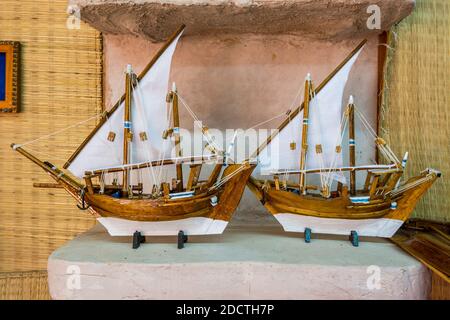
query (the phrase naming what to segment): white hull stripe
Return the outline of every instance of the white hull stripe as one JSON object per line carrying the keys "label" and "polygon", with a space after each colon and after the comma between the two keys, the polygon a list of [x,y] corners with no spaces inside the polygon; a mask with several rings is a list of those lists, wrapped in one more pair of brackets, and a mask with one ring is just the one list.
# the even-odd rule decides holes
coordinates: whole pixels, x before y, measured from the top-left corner
{"label": "white hull stripe", "polygon": [[358,234],[362,236],[370,236],[391,238],[404,222],[400,220],[383,218],[371,219],[345,219],[323,218],[287,213],[280,213],[273,215],[283,227],[285,231],[292,232],[304,232],[305,228],[310,228],[313,234],[315,233],[349,235],[352,230],[357,231]]}
{"label": "white hull stripe", "polygon": [[351,202],[354,203],[369,203],[370,197],[368,196],[362,196],[360,197],[350,197]]}
{"label": "white hull stripe", "polygon": [[219,220],[215,220],[210,218],[200,217],[189,218],[170,221],[159,221],[155,222],[145,221],[137,221],[108,217],[103,217],[97,219],[107,230],[111,236],[131,236],[135,231],[139,231],[144,235],[150,236],[155,235],[177,235],[181,229],[187,235],[197,235],[222,234],[228,223],[227,221]]}

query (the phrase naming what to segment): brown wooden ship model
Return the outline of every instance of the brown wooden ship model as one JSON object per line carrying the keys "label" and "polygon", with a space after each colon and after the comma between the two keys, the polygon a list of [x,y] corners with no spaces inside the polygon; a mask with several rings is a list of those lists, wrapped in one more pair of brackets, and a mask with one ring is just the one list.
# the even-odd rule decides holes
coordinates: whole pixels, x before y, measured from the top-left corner
{"label": "brown wooden ship model", "polygon": [[[358,235],[364,236],[391,237],[409,217],[418,201],[421,197],[440,175],[438,171],[428,168],[417,176],[401,181],[409,154],[407,152],[401,162],[383,139],[378,136],[363,114],[357,107],[352,96],[344,110],[342,110],[344,90],[352,66],[363,48],[366,41],[362,41],[344,60],[317,88],[313,86],[310,75],[306,77],[303,102],[296,110],[292,111],[276,132],[269,137],[256,151],[258,158],[261,175],[272,177],[268,179],[249,178],[249,187],[270,213],[276,218],[286,231],[305,233],[305,241],[310,242],[311,233],[319,233],[349,235],[353,245],[358,246]],[[384,160],[382,164],[372,164],[356,165],[355,116],[359,119]],[[343,145],[346,128],[348,132],[348,166],[343,163]]]}
{"label": "brown wooden ship model", "polygon": [[[75,179],[63,170],[46,161],[41,161],[20,145],[13,143],[12,148],[34,162],[44,170],[79,203],[79,208],[90,210],[114,237],[134,235],[134,244],[137,248],[144,235],[177,235],[185,240],[187,235],[219,234],[223,232],[242,196],[247,180],[254,168],[249,162],[229,164],[224,152],[208,139],[207,127],[201,127],[203,138],[210,142],[208,148],[202,148],[202,154],[183,156],[182,152],[179,113],[179,96],[175,84],[167,95],[171,60],[178,41],[184,29],[183,25],[163,46],[139,76],[133,73],[130,65],[126,68],[125,93],[110,111],[105,113],[96,127],[63,166],[81,180]],[[199,180],[203,165],[209,165],[212,170],[207,179]],[[187,182],[183,181],[183,164],[191,164]]]}

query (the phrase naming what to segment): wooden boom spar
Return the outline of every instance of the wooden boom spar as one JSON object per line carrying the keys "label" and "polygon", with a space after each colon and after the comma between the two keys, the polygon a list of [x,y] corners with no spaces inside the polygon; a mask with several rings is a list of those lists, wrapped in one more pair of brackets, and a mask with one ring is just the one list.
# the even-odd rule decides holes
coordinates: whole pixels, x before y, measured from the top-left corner
{"label": "wooden boom spar", "polygon": [[307,173],[305,174],[314,173],[329,172],[329,171],[333,172],[356,171],[379,170],[383,170],[395,172],[402,172],[402,169],[398,168],[396,164],[392,164],[390,165],[381,165],[379,166],[375,165],[359,166],[351,167],[323,168],[318,169],[292,170],[284,170],[272,171],[271,174],[294,174]]}
{"label": "wooden boom spar", "polygon": [[[107,173],[121,172],[125,170],[133,170],[142,169],[154,166],[161,166],[178,164],[189,163],[195,163],[200,162],[202,163],[206,161],[218,161],[224,159],[219,156],[211,155],[213,156],[196,156],[180,158],[179,160],[174,159],[156,160],[149,162],[145,162],[137,164],[130,164],[125,166],[108,168],[103,169],[99,169],[91,171],[86,171],[85,175],[99,175]],[[222,161],[220,161],[220,165],[223,166]]]}
{"label": "wooden boom spar", "polygon": [[45,161],[42,161],[27,151],[23,149],[20,145],[12,143],[11,146],[12,149],[18,152],[27,158],[40,167],[49,174],[54,179],[59,183],[62,183],[71,188],[75,191],[79,192],[85,187],[74,179],[65,174],[59,169],[50,163]]}

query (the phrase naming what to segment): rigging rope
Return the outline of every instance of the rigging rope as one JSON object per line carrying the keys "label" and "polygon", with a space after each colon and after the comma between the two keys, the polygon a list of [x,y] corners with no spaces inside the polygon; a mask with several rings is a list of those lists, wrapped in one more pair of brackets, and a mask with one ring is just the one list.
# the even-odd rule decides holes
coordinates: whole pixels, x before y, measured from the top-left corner
{"label": "rigging rope", "polygon": [[27,141],[17,146],[21,147],[30,144],[34,143],[42,139],[48,138],[52,136],[56,135],[60,133],[68,130],[74,127],[78,126],[87,122],[95,118],[97,118],[104,115],[106,113],[100,113],[102,114],[97,114],[87,119],[81,121],[75,124],[62,129],[56,131],[52,133],[44,135],[33,140]]}
{"label": "rigging rope", "polygon": [[289,116],[291,112],[291,110],[290,109],[285,112],[281,113],[280,114],[273,117],[269,119],[256,124],[253,126],[247,129],[247,130],[252,129],[254,129],[265,124],[281,117],[287,115]]}
{"label": "rigging rope", "polygon": [[[166,107],[168,110],[168,112],[166,112],[166,128],[169,128],[170,126],[171,121],[173,121],[172,116],[173,109],[167,101],[166,103]],[[167,142],[164,138],[162,145],[162,147],[160,151],[160,160],[161,158],[163,163],[164,162],[166,155],[164,151]],[[166,170],[161,166],[158,171],[158,181],[162,181],[162,173],[164,172],[165,177],[167,177],[167,170]],[[180,144],[181,142],[181,137],[180,139]],[[175,156],[178,157],[178,155]]]}
{"label": "rigging rope", "polygon": [[[26,147],[27,150],[37,154],[41,154],[41,155],[46,157],[50,160],[48,161],[55,161],[53,160],[64,162],[66,161],[66,159],[55,157],[54,155],[50,155],[50,154],[44,151],[36,150],[32,148]],[[18,145],[18,147],[22,147],[22,145]]]}
{"label": "rigging rope", "polygon": [[[377,144],[377,146],[380,151],[383,155],[385,157],[389,160],[395,163],[400,163],[399,159],[397,157],[387,144],[383,145],[379,144]],[[356,113],[360,119],[363,124],[375,140],[379,138],[380,138],[376,133],[375,131],[370,125],[368,121],[359,109],[355,107]]]}
{"label": "rigging rope", "polygon": [[[114,156],[115,157],[117,162],[120,163],[121,161],[120,155],[118,154],[118,150],[115,148],[114,147],[112,143],[108,144],[107,144],[112,152]],[[112,127],[110,119],[107,114],[105,115],[106,119],[107,124],[108,122],[109,130],[110,132],[114,132],[113,128]]]}
{"label": "rigging rope", "polygon": [[[133,99],[137,107],[137,109],[139,113],[140,114],[139,119],[143,128],[149,133],[150,133],[150,131],[146,122],[144,119],[147,119],[145,108],[143,106],[143,101],[141,88],[139,82],[137,80],[136,85],[137,90],[136,91],[134,86],[132,86],[132,92],[137,94],[132,94]],[[151,157],[150,150],[145,141],[142,141],[142,143],[146,152],[147,156],[147,160],[149,161],[150,165],[151,166],[147,166],[147,174],[153,178],[153,181],[159,185],[159,181],[157,181],[153,167],[151,163]]]}
{"label": "rigging rope", "polygon": [[232,178],[244,170],[246,166],[246,163],[243,163],[234,171],[230,174],[225,177],[222,178],[209,188],[209,191],[212,191],[220,187],[227,182]]}
{"label": "rigging rope", "polygon": [[201,127],[199,123],[201,122],[199,119],[180,94],[178,92],[176,93],[180,101],[185,108],[194,120],[194,124],[201,129],[202,134],[205,139],[207,140],[208,144],[209,145],[213,146],[214,149],[220,151],[218,152],[223,153],[222,149],[218,147],[214,140],[210,136],[208,131],[204,132],[203,127]]}
{"label": "rigging rope", "polygon": [[[128,195],[131,196],[133,195],[132,187],[133,183],[131,182],[133,181],[132,174],[133,168],[132,166],[127,169],[126,169],[128,173],[127,190],[129,191]],[[130,142],[129,146],[130,158],[130,162],[133,163],[133,148],[134,144]]]}
{"label": "rigging rope", "polygon": [[[337,168],[337,152],[335,152],[329,169],[325,179],[326,185],[331,190],[332,180],[333,182],[332,175],[335,174],[332,170]],[[342,142],[344,137],[346,128],[348,123],[348,113],[343,112],[345,113],[344,114],[341,120],[341,131],[340,136],[338,136],[335,146],[342,146]]]}

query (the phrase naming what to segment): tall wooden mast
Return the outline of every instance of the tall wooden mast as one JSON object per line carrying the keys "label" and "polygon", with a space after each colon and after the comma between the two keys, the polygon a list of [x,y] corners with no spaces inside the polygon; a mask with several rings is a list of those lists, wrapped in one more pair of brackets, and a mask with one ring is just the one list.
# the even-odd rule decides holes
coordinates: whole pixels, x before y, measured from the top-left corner
{"label": "tall wooden mast", "polygon": [[[125,98],[124,121],[124,129],[123,152],[123,164],[125,165],[129,164],[129,160],[130,153],[129,146],[132,141],[131,120],[131,107],[132,91],[132,87],[133,73],[131,65],[127,65],[126,75],[125,80]],[[129,169],[123,171],[123,184],[122,191],[125,195],[129,194],[130,179],[129,174]]]}
{"label": "tall wooden mast", "polygon": [[[179,125],[180,125],[178,105],[178,100],[177,89],[175,83],[173,83],[172,90],[172,97],[173,127],[174,125],[173,132],[175,141],[175,145],[176,157],[181,157],[180,132]],[[177,191],[181,192],[183,189],[183,181],[182,164],[176,164],[177,186]]]}
{"label": "tall wooden mast", "polygon": [[[300,171],[304,170],[306,165],[306,156],[308,147],[307,140],[308,127],[309,107],[310,98],[311,82],[311,77],[309,72],[305,80],[305,86],[303,108],[303,115],[302,136],[302,140],[300,162]],[[301,172],[299,180],[300,192],[304,194],[306,193],[306,174],[303,172]]]}
{"label": "tall wooden mast", "polygon": [[[355,158],[355,134],[354,111],[354,103],[353,96],[350,96],[348,104],[348,110],[349,132],[349,137],[348,141],[349,149],[349,163],[350,167],[355,167],[356,163]],[[356,171],[351,169],[350,174],[350,194],[355,196],[356,190]]]}

